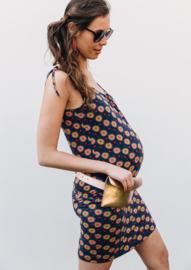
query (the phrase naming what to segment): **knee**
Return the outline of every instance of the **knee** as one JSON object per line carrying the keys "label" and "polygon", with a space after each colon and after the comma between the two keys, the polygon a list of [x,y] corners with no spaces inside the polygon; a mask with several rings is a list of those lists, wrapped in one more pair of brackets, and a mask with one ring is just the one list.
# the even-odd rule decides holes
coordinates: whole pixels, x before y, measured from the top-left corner
{"label": "knee", "polygon": [[169,269],[169,253],[166,247],[167,246],[165,246],[161,254],[161,256],[160,260],[162,265],[166,267],[166,269]]}
{"label": "knee", "polygon": [[166,270],[170,270],[169,265],[169,253],[165,245],[164,247],[161,251],[157,256],[153,257],[149,264],[148,266],[147,264],[148,270],[159,270],[163,269]]}

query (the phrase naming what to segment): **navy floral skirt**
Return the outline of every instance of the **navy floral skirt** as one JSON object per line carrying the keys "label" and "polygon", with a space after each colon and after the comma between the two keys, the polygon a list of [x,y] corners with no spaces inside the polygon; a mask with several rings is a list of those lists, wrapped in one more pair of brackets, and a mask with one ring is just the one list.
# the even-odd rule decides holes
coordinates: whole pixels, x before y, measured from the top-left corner
{"label": "navy floral skirt", "polygon": [[[105,207],[101,207],[101,203],[103,192],[102,190],[85,183],[75,176],[72,193],[72,201],[74,210],[76,214],[80,219],[80,224],[81,228],[78,249],[78,255],[81,260],[92,263],[102,263],[110,261],[128,252],[136,247],[144,241],[155,229],[156,225],[147,207],[138,192],[134,190],[132,199],[129,205],[123,208]],[[92,177],[97,174],[88,174]]]}

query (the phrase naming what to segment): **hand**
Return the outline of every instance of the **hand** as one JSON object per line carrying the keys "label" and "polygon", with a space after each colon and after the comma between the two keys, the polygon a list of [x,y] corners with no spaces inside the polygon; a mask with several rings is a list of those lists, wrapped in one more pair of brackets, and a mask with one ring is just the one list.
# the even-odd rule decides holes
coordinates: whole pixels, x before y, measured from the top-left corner
{"label": "hand", "polygon": [[142,186],[142,178],[140,177],[134,178],[132,175],[131,171],[125,169],[109,163],[106,164],[108,164],[106,168],[105,174],[109,175],[109,176],[115,180],[119,181],[123,185],[124,193],[130,192],[134,187],[135,182],[136,180],[137,184],[138,188],[141,184]]}

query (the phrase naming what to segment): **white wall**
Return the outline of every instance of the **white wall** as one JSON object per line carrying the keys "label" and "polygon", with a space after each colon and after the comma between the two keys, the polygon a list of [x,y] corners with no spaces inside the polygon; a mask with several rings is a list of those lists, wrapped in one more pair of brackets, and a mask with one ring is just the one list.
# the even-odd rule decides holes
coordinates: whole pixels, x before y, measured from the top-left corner
{"label": "white wall", "polygon": [[[134,1],[124,0],[117,1],[111,0],[111,26],[114,30],[113,35],[97,60],[90,62],[91,71],[96,81],[114,97],[119,107],[142,141],[145,153],[143,162],[139,175],[143,177],[144,183],[139,192],[148,207],[167,246],[170,256],[170,265],[173,270],[191,270],[190,249],[191,238],[190,195],[191,182],[190,165],[191,143],[191,110],[190,106],[191,96],[191,82],[190,78],[191,68],[191,2],[187,0]],[[36,142],[37,125],[46,76],[52,68],[52,59],[49,52],[43,60],[47,47],[46,32],[48,23],[61,19],[68,1],[43,1],[9,0],[1,4],[0,26],[1,30],[1,84],[0,115],[1,139],[0,143],[1,155],[0,186],[0,270],[37,270],[68,269],[77,269],[77,253],[80,225],[79,220],[73,210],[71,197],[74,172],[70,172],[39,166],[37,161]],[[113,261],[112,269],[146,269],[135,250]],[[58,149],[71,153],[65,137],[61,130]]]}

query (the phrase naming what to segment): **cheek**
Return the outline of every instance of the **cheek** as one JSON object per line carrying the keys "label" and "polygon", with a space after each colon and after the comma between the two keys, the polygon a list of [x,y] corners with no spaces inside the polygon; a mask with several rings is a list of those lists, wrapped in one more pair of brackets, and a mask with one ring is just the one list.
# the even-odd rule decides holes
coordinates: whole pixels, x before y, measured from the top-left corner
{"label": "cheek", "polygon": [[78,48],[80,52],[84,55],[86,55],[93,52],[95,45],[94,41],[93,43],[93,38],[91,37],[88,37],[79,39],[78,44]]}

